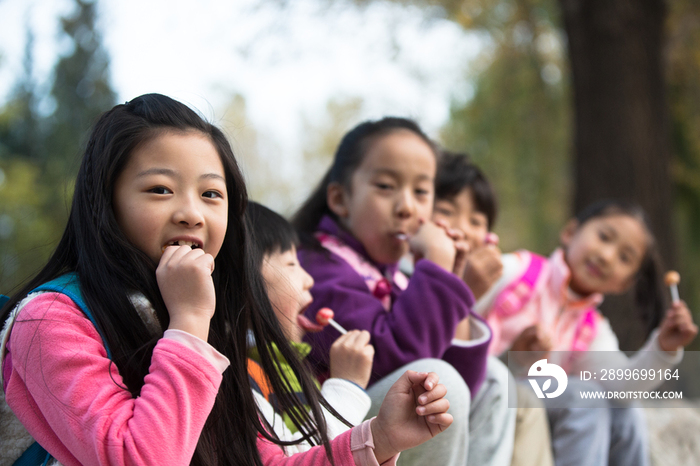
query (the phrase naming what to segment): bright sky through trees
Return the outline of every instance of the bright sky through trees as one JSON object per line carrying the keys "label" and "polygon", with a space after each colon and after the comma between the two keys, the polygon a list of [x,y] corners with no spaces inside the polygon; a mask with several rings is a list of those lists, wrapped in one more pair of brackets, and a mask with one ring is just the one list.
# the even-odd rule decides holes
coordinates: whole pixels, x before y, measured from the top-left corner
{"label": "bright sky through trees", "polygon": [[[360,10],[351,6],[317,0],[299,0],[282,9],[276,1],[245,0],[205,0],[198,2],[178,0],[101,0],[98,5],[100,28],[111,59],[112,83],[121,101],[146,92],[161,92],[191,104],[215,121],[227,117],[220,113],[236,92],[245,98],[249,118],[257,128],[292,150],[299,151],[302,116],[312,121],[320,116],[330,98],[359,97],[365,101],[363,117],[378,117],[388,113],[415,117],[432,133],[449,118],[450,99],[466,99],[470,91],[464,80],[467,65],[478,53],[483,44],[476,35],[468,35],[455,24],[445,20],[426,21],[419,10],[380,3]],[[1,0],[0,5],[0,104],[6,100],[16,78],[21,72],[27,24],[34,33],[35,77],[38,83],[50,88],[50,72],[57,57],[68,45],[59,39],[57,17],[70,11],[73,3],[63,0]],[[51,111],[51,102],[44,102],[45,111]]]}

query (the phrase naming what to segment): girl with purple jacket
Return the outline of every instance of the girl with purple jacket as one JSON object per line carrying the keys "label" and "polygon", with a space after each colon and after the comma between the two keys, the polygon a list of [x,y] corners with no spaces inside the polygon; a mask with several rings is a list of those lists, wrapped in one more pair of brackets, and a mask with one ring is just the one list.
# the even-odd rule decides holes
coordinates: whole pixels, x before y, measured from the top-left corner
{"label": "girl with purple jacket", "polygon": [[[506,409],[499,411],[493,407],[505,403],[506,384],[489,384],[488,394],[479,391],[487,374],[487,356],[491,333],[484,321],[471,311],[475,297],[460,277],[468,248],[452,231],[431,221],[437,160],[435,146],[413,121],[400,118],[386,118],[360,124],[344,136],[336,152],[333,164],[319,185],[292,220],[301,237],[300,263],[314,278],[313,303],[305,313],[312,319],[321,306],[333,308],[336,322],[348,329],[369,330],[376,351],[369,392],[374,401],[381,397],[388,383],[407,368],[422,367],[426,358],[447,386],[454,420],[450,434],[428,443],[418,451],[403,453],[417,462],[436,461],[440,464],[467,464],[467,458],[480,464],[502,464],[501,456],[509,462],[512,449],[512,435],[493,435],[493,431],[512,430],[513,414]],[[337,331],[329,327],[322,332],[306,336],[314,349],[308,359],[315,364],[321,376],[326,372],[330,345],[338,336]],[[409,251],[418,259],[410,282],[398,269],[398,261]],[[488,412],[486,423],[480,423],[478,431],[469,432],[469,418],[475,411]]]}

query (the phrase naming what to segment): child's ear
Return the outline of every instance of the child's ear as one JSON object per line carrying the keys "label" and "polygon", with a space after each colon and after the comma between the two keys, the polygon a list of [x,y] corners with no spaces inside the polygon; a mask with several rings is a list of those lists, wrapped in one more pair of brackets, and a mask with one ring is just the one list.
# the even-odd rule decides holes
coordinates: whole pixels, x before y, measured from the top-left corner
{"label": "child's ear", "polygon": [[570,219],[565,225],[562,229],[560,233],[560,242],[562,246],[567,247],[571,241],[575,234],[578,228],[579,224],[576,219]]}
{"label": "child's ear", "polygon": [[344,189],[338,182],[331,182],[327,188],[327,204],[330,210],[340,218],[344,218],[348,216],[348,210],[346,204],[346,194]]}

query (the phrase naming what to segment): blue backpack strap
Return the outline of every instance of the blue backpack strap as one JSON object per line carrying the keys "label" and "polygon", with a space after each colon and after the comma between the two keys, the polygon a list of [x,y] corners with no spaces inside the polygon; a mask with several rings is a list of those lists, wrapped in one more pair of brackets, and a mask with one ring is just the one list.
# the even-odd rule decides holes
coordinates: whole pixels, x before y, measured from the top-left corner
{"label": "blue backpack strap", "polygon": [[45,466],[51,458],[50,454],[37,442],[34,442],[31,446],[27,448],[23,454],[13,463],[13,466]]}
{"label": "blue backpack strap", "polygon": [[84,300],[81,292],[79,279],[75,273],[67,273],[41,285],[35,288],[32,292],[41,291],[48,291],[61,293],[69,297],[82,311],[91,322],[100,335],[106,350],[108,358],[112,360],[112,355],[104,336],[97,325],[93,315],[88,308]]}
{"label": "blue backpack strap", "polygon": [[0,293],[0,308],[4,306],[9,300],[10,299],[8,296],[2,295]]}

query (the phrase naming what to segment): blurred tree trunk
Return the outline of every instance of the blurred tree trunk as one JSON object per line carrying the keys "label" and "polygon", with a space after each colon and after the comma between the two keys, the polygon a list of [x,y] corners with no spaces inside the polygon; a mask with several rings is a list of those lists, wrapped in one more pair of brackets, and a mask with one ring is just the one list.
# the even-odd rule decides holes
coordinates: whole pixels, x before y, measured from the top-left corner
{"label": "blurred tree trunk", "polygon": [[650,216],[664,260],[674,263],[671,220],[670,139],[662,57],[663,45],[663,26],[666,13],[664,0],[560,0],[568,41],[573,74],[575,127],[574,146],[575,188],[574,205],[576,212],[593,201],[608,197],[634,199],[642,204]]}
{"label": "blurred tree trunk", "polygon": [[[664,44],[663,27],[667,12],[664,0],[559,0],[568,41],[574,89],[574,205],[576,212],[593,201],[609,197],[636,200],[647,210],[665,264],[675,264],[674,236],[671,217],[672,205],[670,170],[669,116],[667,107],[662,56]],[[626,346],[636,346],[640,336],[628,335]],[[612,321],[624,318],[613,314]]]}

